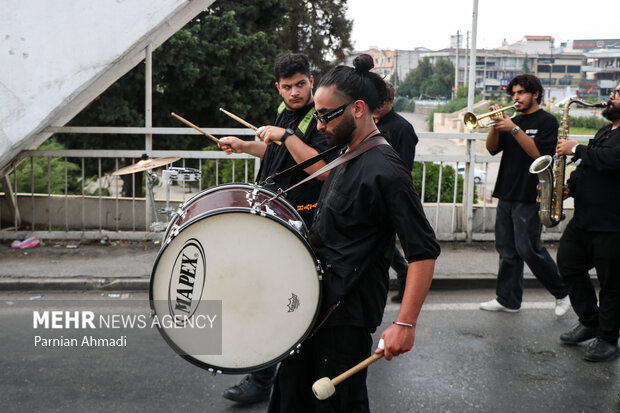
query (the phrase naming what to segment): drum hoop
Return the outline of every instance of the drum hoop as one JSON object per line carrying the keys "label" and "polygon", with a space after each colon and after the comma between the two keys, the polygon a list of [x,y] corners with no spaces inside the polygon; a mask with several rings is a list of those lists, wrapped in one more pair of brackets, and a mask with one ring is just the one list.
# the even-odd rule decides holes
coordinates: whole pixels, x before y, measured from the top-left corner
{"label": "drum hoop", "polygon": [[[284,353],[270,361],[254,367],[248,368],[224,368],[206,363],[184,353],[159,325],[158,324],[157,329],[168,345],[180,356],[184,359],[195,365],[213,373],[228,374],[245,374],[260,370],[276,364],[295,352],[302,344],[310,334],[319,316],[322,302],[322,289],[319,284],[318,299],[316,309],[311,322],[304,334]],[[307,240],[297,231],[293,229],[283,220],[278,217],[270,215],[264,215],[264,217],[271,219],[290,230],[302,243],[307,249],[316,265],[317,277],[320,283],[322,279],[320,271],[320,263]],[[251,214],[250,208],[231,207],[229,208],[222,208],[204,213],[180,227],[177,236],[184,229],[191,225],[211,216],[226,213],[242,212]],[[149,302],[151,310],[155,315],[155,309],[153,293],[153,283],[156,269],[162,255],[170,243],[164,243],[156,258],[151,275],[149,286]]]}
{"label": "drum hoop", "polygon": [[[237,188],[247,189],[248,187],[253,188],[259,188],[260,191],[263,191],[274,198],[277,194],[271,190],[259,185],[250,184],[244,183],[225,183],[208,188],[201,191],[197,193],[190,198],[185,202],[180,205],[180,209],[184,209],[196,199],[202,196],[220,189],[224,187]],[[303,220],[299,214],[294,206],[284,197],[279,197],[278,201],[282,202],[289,206],[291,211],[293,211],[295,215],[299,217],[299,220],[303,222]]]}
{"label": "drum hoop", "polygon": [[[276,197],[276,195],[273,191],[258,185],[243,183],[227,183],[208,188],[194,195],[179,207],[182,210],[189,206],[193,201],[209,193],[214,192],[220,188],[224,187],[245,189],[257,187],[262,191],[266,192],[270,196]],[[303,223],[302,231],[306,236],[308,229],[304,221],[291,203],[284,198],[278,198],[278,202],[283,202],[295,216],[299,222]],[[218,208],[198,215],[189,220],[184,224],[176,229],[177,235],[181,230],[181,229],[201,218],[203,214],[210,212],[221,211],[230,208],[246,208],[250,209],[250,207],[225,207],[223,208]],[[174,221],[176,217],[176,213],[171,218],[163,234],[162,240],[162,244],[166,245],[170,236],[172,227],[175,225]],[[287,221],[281,220],[283,222]]]}

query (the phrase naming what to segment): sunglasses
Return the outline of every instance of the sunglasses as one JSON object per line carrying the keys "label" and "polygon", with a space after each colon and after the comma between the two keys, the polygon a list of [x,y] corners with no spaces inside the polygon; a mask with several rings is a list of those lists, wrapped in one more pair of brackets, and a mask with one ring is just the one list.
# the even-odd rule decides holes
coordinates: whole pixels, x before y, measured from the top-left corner
{"label": "sunglasses", "polygon": [[317,113],[318,112],[313,112],[313,116],[317,121],[322,123],[323,125],[327,125],[330,121],[342,115],[344,112],[347,106],[355,102],[355,100],[353,100],[333,110],[322,115]]}

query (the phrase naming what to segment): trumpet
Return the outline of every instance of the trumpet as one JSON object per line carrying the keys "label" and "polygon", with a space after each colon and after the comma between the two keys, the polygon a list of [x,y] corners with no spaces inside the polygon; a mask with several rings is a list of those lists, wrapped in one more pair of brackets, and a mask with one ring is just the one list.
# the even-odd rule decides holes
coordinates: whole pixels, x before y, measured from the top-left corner
{"label": "trumpet", "polygon": [[[472,130],[476,128],[487,128],[492,126],[496,124],[497,122],[489,118],[499,113],[503,113],[511,109],[515,111],[509,118],[514,118],[517,114],[516,107],[520,104],[515,102],[515,104],[498,109],[478,116],[471,112],[467,112],[464,116],[464,121],[465,125],[468,129]],[[480,121],[489,117],[488,121]]]}

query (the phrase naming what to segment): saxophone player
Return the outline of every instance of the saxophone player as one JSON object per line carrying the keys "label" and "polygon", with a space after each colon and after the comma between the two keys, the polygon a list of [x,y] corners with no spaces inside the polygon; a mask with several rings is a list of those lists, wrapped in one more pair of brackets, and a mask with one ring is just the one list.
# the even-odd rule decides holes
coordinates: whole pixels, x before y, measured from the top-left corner
{"label": "saxophone player", "polygon": [[[502,152],[499,170],[493,196],[499,199],[496,211],[495,236],[496,249],[500,258],[495,299],[480,304],[481,310],[494,311],[517,312],[521,306],[523,290],[523,270],[525,261],[539,282],[555,297],[555,316],[563,316],[570,308],[568,291],[560,275],[557,265],[541,242],[542,225],[538,213],[538,206],[536,202],[538,178],[527,170],[532,162],[543,154],[550,155],[554,153],[557,142],[558,130],[558,123],[554,116],[540,108],[543,92],[541,82],[535,75],[523,74],[511,79],[506,92],[511,96],[519,115],[512,119],[501,112],[491,116],[496,122],[489,132],[486,141],[486,148],[493,155]],[[498,109],[495,105],[490,111]]]}
{"label": "saxophone player", "polygon": [[[563,343],[573,345],[593,339],[585,349],[584,360],[597,362],[614,359],[620,354],[618,343],[620,322],[620,211],[620,85],[610,94],[610,101],[601,114],[612,123],[600,129],[587,145],[582,145],[572,139],[558,143],[556,151],[558,155],[573,155],[582,161],[571,175],[564,193],[565,197],[572,196],[574,200],[574,213],[561,238],[557,257],[559,269],[568,287],[572,306],[580,321],[569,331],[559,337]],[[594,266],[600,285],[598,300],[588,272]]]}

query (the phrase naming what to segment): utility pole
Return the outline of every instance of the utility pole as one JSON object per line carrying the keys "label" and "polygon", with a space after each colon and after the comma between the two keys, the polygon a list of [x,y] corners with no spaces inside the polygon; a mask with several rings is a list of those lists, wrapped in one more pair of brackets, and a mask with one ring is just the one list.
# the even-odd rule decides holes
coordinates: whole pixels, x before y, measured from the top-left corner
{"label": "utility pole", "polygon": [[464,77],[463,81],[465,86],[467,84],[469,80],[468,73],[468,67],[469,47],[469,29],[467,32],[466,39],[466,43],[464,67]]}
{"label": "utility pole", "polygon": [[[467,242],[472,242],[473,226],[473,217],[474,179],[474,175],[476,155],[475,139],[467,139],[467,151],[468,161],[466,165],[465,177],[468,182],[464,185],[465,189],[463,196],[464,198],[464,218]],[[473,112],[475,90],[476,68],[476,46],[477,28],[478,0],[473,0],[472,25],[472,42],[470,56],[470,67],[468,91],[468,111]]]}
{"label": "utility pole", "polygon": [[455,52],[455,75],[454,92],[452,98],[455,99],[458,87],[459,67],[459,49],[460,35],[458,29],[457,31],[456,39]]}

